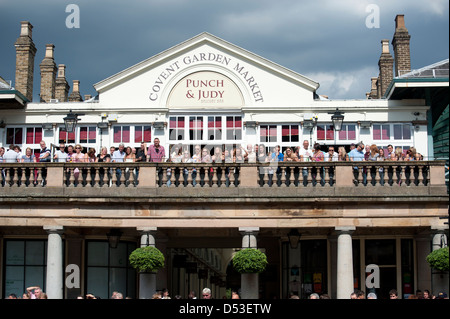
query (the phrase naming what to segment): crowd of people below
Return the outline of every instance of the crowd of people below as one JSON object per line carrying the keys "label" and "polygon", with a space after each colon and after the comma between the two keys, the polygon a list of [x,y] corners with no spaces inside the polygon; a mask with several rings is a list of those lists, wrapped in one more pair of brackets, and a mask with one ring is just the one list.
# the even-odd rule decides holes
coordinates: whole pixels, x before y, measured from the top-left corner
{"label": "crowd of people below", "polygon": [[[33,286],[27,288],[25,293],[20,297],[13,293],[8,295],[7,299],[47,299],[47,295],[42,290],[39,286]],[[416,290],[416,294],[410,294],[406,299],[448,299],[448,295],[444,292],[440,292],[436,295],[431,294],[430,290]],[[360,290],[356,290],[350,294],[350,299],[378,299],[376,292],[368,292],[367,297],[365,292]],[[154,293],[151,299],[172,299],[167,288],[165,288]],[[213,299],[211,288],[203,288],[200,299]],[[329,295],[325,293],[323,294],[313,293],[308,296],[308,299],[332,299]],[[238,290],[230,290],[229,296],[223,296],[222,299],[241,299],[240,294]],[[133,299],[130,297],[124,297],[122,293],[117,291],[114,291],[109,299]],[[102,298],[91,293],[87,293],[86,295],[79,295],[76,299],[100,299]],[[398,292],[395,288],[389,291],[389,299],[399,299]],[[191,290],[188,295],[187,299],[198,299],[195,291]],[[300,297],[296,294],[290,294],[288,299],[300,299]],[[175,295],[173,299],[184,299],[179,295]]]}
{"label": "crowd of people below", "polygon": [[27,147],[24,154],[18,145],[10,145],[8,150],[0,147],[0,162],[10,163],[21,162],[83,162],[88,163],[107,162],[162,162],[185,163],[234,163],[299,162],[350,161],[414,161],[423,160],[423,156],[414,147],[410,147],[405,153],[401,147],[394,148],[391,144],[385,149],[374,144],[365,146],[363,142],[350,145],[350,150],[347,154],[346,147],[340,146],[336,152],[335,146],[328,146],[326,152],[321,150],[327,147],[316,143],[310,148],[309,141],[305,140],[302,146],[289,147],[282,151],[279,144],[268,150],[264,144],[249,144],[245,147],[238,145],[232,147],[224,146],[208,146],[194,145],[192,155],[189,145],[176,144],[171,146],[168,153],[160,143],[159,139],[155,137],[153,145],[148,146],[143,141],[139,148],[119,144],[117,148],[113,146],[109,148],[103,146],[97,155],[95,148],[90,148],[83,152],[84,148],[80,144],[70,145],[60,144],[58,149],[52,154],[51,150],[47,147],[45,141],[41,141],[39,154],[34,154],[31,148]]}

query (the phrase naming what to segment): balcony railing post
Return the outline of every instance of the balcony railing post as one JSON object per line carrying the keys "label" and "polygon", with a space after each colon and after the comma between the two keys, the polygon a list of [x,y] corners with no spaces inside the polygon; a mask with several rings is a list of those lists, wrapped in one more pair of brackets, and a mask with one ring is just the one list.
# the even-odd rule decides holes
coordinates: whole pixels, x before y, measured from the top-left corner
{"label": "balcony railing post", "polygon": [[251,187],[259,187],[259,182],[258,184],[259,179],[258,168],[255,164],[255,166],[251,165],[253,166],[241,166],[240,171],[240,187],[248,188]]}
{"label": "balcony railing post", "polygon": [[445,167],[444,165],[440,165],[432,164],[431,166],[430,164],[429,179],[429,185],[434,186],[440,185],[439,186],[445,185]]}
{"label": "balcony railing post", "polygon": [[63,187],[64,181],[64,168],[63,166],[59,166],[55,167],[51,165],[47,165],[47,172],[46,187]]}
{"label": "balcony railing post", "polygon": [[338,186],[344,187],[353,186],[353,167],[350,165],[346,166],[336,166],[335,173],[335,185]]}
{"label": "balcony railing post", "polygon": [[157,171],[156,167],[152,166],[144,166],[139,168],[139,187],[152,187],[152,188],[156,187],[157,176]]}

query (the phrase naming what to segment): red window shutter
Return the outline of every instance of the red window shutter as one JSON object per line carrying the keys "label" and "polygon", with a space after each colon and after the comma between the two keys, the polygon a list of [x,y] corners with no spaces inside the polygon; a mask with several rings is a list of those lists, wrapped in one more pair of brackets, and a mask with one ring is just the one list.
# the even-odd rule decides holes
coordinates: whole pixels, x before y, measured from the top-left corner
{"label": "red window shutter", "polygon": [[122,129],[122,142],[125,143],[129,143],[130,141],[130,126],[123,126]]}
{"label": "red window shutter", "polygon": [[87,143],[87,127],[80,127],[80,143]]}
{"label": "red window shutter", "polygon": [[326,139],[329,140],[334,140],[334,127],[332,126],[326,126]]}
{"label": "red window shutter", "polygon": [[143,134],[142,130],[142,126],[135,126],[135,133],[134,142],[136,143],[140,143],[142,140]]}
{"label": "red window shutter", "polygon": [[35,132],[34,136],[35,136],[34,140],[34,144],[39,144],[42,139],[42,128],[34,128]]}
{"label": "red window shutter", "polygon": [[381,140],[381,126],[379,125],[373,125],[373,139],[376,140]]}
{"label": "red window shutter", "polygon": [[96,128],[94,127],[89,127],[88,137],[89,141],[89,143],[95,143],[96,141]]}
{"label": "red window shutter", "polygon": [[348,140],[355,140],[356,138],[356,126],[354,125],[349,125],[348,124],[347,129]]}
{"label": "red window shutter", "polygon": [[151,126],[144,126],[144,130],[143,135],[144,142],[151,142]]}
{"label": "red window shutter", "polygon": [[317,128],[317,139],[320,140],[325,140],[325,130],[324,126],[318,125]]}
{"label": "red window shutter", "polygon": [[114,126],[114,134],[113,139],[114,143],[121,143],[121,127],[116,126],[115,128]]}

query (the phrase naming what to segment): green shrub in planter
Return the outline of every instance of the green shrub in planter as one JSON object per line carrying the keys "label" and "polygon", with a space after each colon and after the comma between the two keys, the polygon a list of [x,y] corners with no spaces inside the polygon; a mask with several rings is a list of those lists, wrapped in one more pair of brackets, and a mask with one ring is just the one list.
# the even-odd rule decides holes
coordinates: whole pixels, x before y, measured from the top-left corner
{"label": "green shrub in planter", "polygon": [[258,249],[251,248],[247,248],[241,250],[237,252],[233,258],[233,267],[240,273],[260,273],[264,271],[268,263],[266,255]]}
{"label": "green shrub in planter", "polygon": [[435,250],[429,254],[426,258],[426,260],[430,266],[434,269],[441,271],[448,271],[449,269],[449,247],[445,247],[440,249]]}
{"label": "green shrub in planter", "polygon": [[130,254],[129,259],[131,266],[141,272],[155,272],[160,269],[164,267],[165,258],[161,251],[155,247],[151,246],[141,247],[136,249]]}

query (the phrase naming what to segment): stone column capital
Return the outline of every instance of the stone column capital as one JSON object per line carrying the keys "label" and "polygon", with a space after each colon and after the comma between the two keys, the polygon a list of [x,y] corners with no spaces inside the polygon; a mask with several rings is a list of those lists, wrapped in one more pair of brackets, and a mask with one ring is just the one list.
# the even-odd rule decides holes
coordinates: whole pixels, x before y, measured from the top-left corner
{"label": "stone column capital", "polygon": [[352,234],[356,229],[356,227],[354,226],[337,226],[336,225],[335,230],[338,234]]}
{"label": "stone column capital", "polygon": [[51,226],[43,226],[43,229],[49,234],[63,234],[64,232],[64,227],[62,226],[57,225],[53,225]]}

